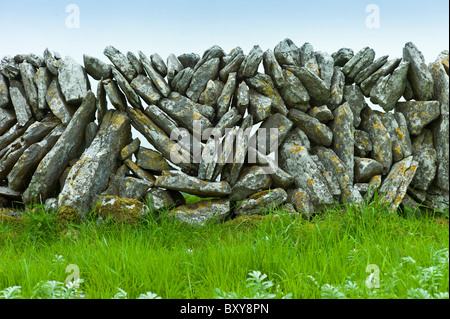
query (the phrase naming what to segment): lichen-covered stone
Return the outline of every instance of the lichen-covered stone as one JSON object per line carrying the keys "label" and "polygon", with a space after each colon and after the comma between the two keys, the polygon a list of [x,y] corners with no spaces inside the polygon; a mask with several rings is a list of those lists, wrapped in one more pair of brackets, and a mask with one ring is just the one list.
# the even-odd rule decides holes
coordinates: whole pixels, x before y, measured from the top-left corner
{"label": "lichen-covered stone", "polygon": [[257,150],[255,150],[257,157],[257,163],[265,170],[266,174],[270,175],[272,182],[272,187],[277,188],[281,188],[286,189],[290,186],[295,182],[294,177],[290,174],[281,169],[275,161],[267,155],[263,154]]}
{"label": "lichen-covered stone", "polygon": [[185,68],[189,68],[193,69],[200,59],[200,56],[196,53],[185,53],[183,54],[182,54],[177,57],[180,62],[183,66]]}
{"label": "lichen-covered stone", "polygon": [[425,64],[425,60],[422,54],[418,49],[411,41],[405,44],[403,51],[403,61],[407,61],[410,62],[410,67],[408,73],[408,80],[410,84],[414,94],[417,100],[426,101],[430,100],[434,94],[434,83],[433,78],[430,71]]}
{"label": "lichen-covered stone", "polygon": [[137,71],[136,70],[126,56],[113,46],[109,45],[104,50],[103,54],[109,58],[109,59],[113,64],[120,72],[125,77],[127,81],[131,82],[136,75],[137,75]]}
{"label": "lichen-covered stone", "polygon": [[315,56],[319,70],[319,75],[329,89],[331,86],[331,82],[334,72],[334,61],[332,57],[327,53],[322,51],[315,51]]}
{"label": "lichen-covered stone", "polygon": [[371,102],[377,104],[381,107],[387,112],[393,110],[397,102],[401,97],[405,89],[406,83],[406,78],[409,67],[409,62],[404,62],[402,61],[392,74],[380,78],[377,83],[372,89],[370,93],[370,98]]}
{"label": "lichen-covered stone", "polygon": [[287,202],[292,204],[297,212],[301,213],[301,214],[307,218],[309,218],[313,215],[314,211],[314,207],[311,201],[307,192],[300,188],[293,188],[295,189],[290,189],[286,190],[287,194]]}
{"label": "lichen-covered stone", "polygon": [[194,203],[182,206],[180,206],[173,210],[169,212],[169,216],[173,216],[179,220],[187,224],[194,226],[202,226],[206,223],[216,223],[225,221],[229,217],[231,213],[231,208],[229,200],[225,199],[214,199],[212,200],[207,200]]}
{"label": "lichen-covered stone", "polygon": [[285,190],[281,188],[275,188],[277,189],[262,191],[258,193],[254,194],[247,199],[243,201],[237,206],[235,210],[236,216],[247,216],[255,214],[263,215],[268,212],[275,209],[279,206],[285,203],[287,199],[287,194]]}
{"label": "lichen-covered stone", "polygon": [[[151,55],[149,60],[150,64],[154,69],[157,72],[163,77],[165,77],[167,74],[167,67],[164,61],[158,53],[155,53]],[[141,58],[141,54],[139,54]],[[141,62],[143,62],[142,59]]]}
{"label": "lichen-covered stone", "polygon": [[[257,143],[258,147],[263,145],[265,150],[268,151],[267,154],[277,149],[278,146],[282,143],[293,126],[293,122],[281,113],[276,113],[270,115],[261,125],[258,130]],[[265,138],[265,143],[261,141]]]}
{"label": "lichen-covered stone", "polygon": [[268,75],[272,78],[275,85],[278,89],[282,88],[284,84],[285,78],[283,71],[275,56],[273,50],[269,49],[264,52],[263,57],[263,64],[265,72]]}
{"label": "lichen-covered stone", "polygon": [[152,171],[157,172],[161,172],[164,170],[170,170],[171,166],[167,162],[163,156],[159,152],[140,146],[136,155],[137,160],[136,164],[143,169]]}
{"label": "lichen-covered stone", "polygon": [[139,97],[126,79],[121,73],[114,68],[112,68],[112,72],[114,77],[122,91],[125,95],[128,101],[133,107],[138,108],[142,108],[141,102]]}
{"label": "lichen-covered stone", "polygon": [[190,84],[186,92],[187,97],[189,97],[192,101],[197,102],[201,94],[204,90],[209,80],[213,80],[217,77],[219,68],[220,60],[219,58],[214,58],[208,61],[207,61],[201,66],[196,70],[195,70]]}
{"label": "lichen-covered stone", "polygon": [[334,116],[330,109],[325,105],[321,106],[317,106],[312,108],[308,110],[308,115],[317,119],[322,123],[326,123],[334,119]]}
{"label": "lichen-covered stone", "polygon": [[225,181],[217,182],[209,182],[203,181],[199,179],[177,171],[163,171],[161,176],[157,178],[155,183],[155,187],[157,187],[175,190],[183,192],[201,197],[223,197],[231,193],[231,188],[229,184]]}
{"label": "lichen-covered stone", "polygon": [[300,67],[300,57],[298,52],[299,48],[295,45],[291,39],[286,38],[275,46],[274,50],[274,54],[279,64],[284,68],[288,66],[295,66]]}
{"label": "lichen-covered stone", "polygon": [[333,75],[331,80],[330,91],[330,95],[329,102],[328,104],[331,110],[332,110],[341,104],[343,100],[344,94],[345,76],[340,67],[335,66],[334,69]]}
{"label": "lichen-covered stone", "polygon": [[130,84],[130,85],[139,96],[148,104],[154,104],[158,103],[161,98],[161,94],[159,92],[154,86],[151,80],[147,77],[141,74],[140,74],[135,78],[134,78]]}
{"label": "lichen-covered stone", "polygon": [[346,77],[353,81],[356,76],[363,70],[373,62],[375,55],[375,51],[369,47],[365,47],[359,51],[343,66],[342,71]]}
{"label": "lichen-covered stone", "polygon": [[[14,112],[11,110],[0,108],[0,134],[2,134],[6,131],[10,129],[16,122],[16,118]],[[21,127],[24,125],[22,125],[18,123],[18,126]]]}
{"label": "lichen-covered stone", "polygon": [[249,97],[249,106],[248,110],[249,114],[253,116],[254,122],[255,124],[264,120],[269,116],[271,112],[272,100],[269,98],[250,89],[248,93]]}
{"label": "lichen-covered stone", "polygon": [[305,67],[286,66],[286,69],[290,71],[299,78],[304,87],[306,88],[313,103],[317,105],[323,105],[328,103],[330,96],[330,92],[325,83],[317,74]]}
{"label": "lichen-covered stone", "polygon": [[378,191],[380,186],[381,186],[382,180],[382,175],[376,175],[371,178],[368,184],[368,188],[365,194],[364,195],[364,200],[367,202],[369,202],[374,196]]}
{"label": "lichen-covered stone", "polygon": [[437,154],[437,172],[436,183],[438,187],[448,194],[449,188],[449,105],[449,53],[447,50],[440,53],[434,63],[430,64],[429,68],[431,72],[434,83],[434,99],[440,103],[440,117],[438,118],[433,126],[433,133],[435,141],[435,147]]}
{"label": "lichen-covered stone", "polygon": [[364,131],[355,129],[354,132],[354,155],[360,157],[367,157],[367,156],[372,150],[372,143],[370,139],[370,137],[368,133]]}
{"label": "lichen-covered stone", "polygon": [[9,105],[10,102],[8,84],[7,86],[6,78],[0,72],[0,108],[3,108]]}
{"label": "lichen-covered stone", "polygon": [[167,97],[171,91],[170,87],[167,83],[164,78],[152,65],[152,64],[145,54],[140,51],[138,53],[142,64],[146,72],[152,81],[155,86],[164,97]]}
{"label": "lichen-covered stone", "polygon": [[376,85],[380,78],[386,76],[394,71],[399,65],[402,59],[400,58],[395,58],[395,59],[387,61],[383,66],[368,77],[368,78],[361,82],[360,86],[361,90],[366,97],[368,97],[369,96],[372,89]]}
{"label": "lichen-covered stone", "polygon": [[411,182],[416,172],[418,162],[414,160],[414,156],[409,156],[401,161],[394,164],[391,169],[389,173],[382,183],[380,187],[379,193],[381,197],[381,202],[387,204],[391,212],[395,212],[402,200],[406,193],[408,186]]}
{"label": "lichen-covered stone", "polygon": [[118,176],[116,175],[111,178],[108,187],[102,194],[103,197],[107,195],[112,196],[116,196],[122,198],[129,198],[133,199],[140,200],[145,196],[147,192],[153,185],[153,183],[146,180],[141,179],[130,176]]}
{"label": "lichen-covered stone", "polygon": [[63,132],[65,128],[61,125],[59,125],[50,132],[42,141],[35,143],[26,149],[14,165],[8,176],[8,185],[12,190],[21,191],[25,189],[30,181],[36,169],[40,162],[51,149]]}
{"label": "lichen-covered stone", "polygon": [[31,108],[26,98],[26,94],[23,86],[21,82],[17,80],[10,80],[10,86],[9,91],[11,100],[14,108],[17,121],[20,125],[24,125],[31,119],[32,115]]}
{"label": "lichen-covered stone", "polygon": [[355,78],[355,82],[358,86],[359,85],[371,75],[376,71],[382,67],[387,61],[388,59],[388,55],[386,55],[379,58],[369,65],[366,68],[359,72]]}
{"label": "lichen-covered stone", "polygon": [[419,135],[423,127],[424,127],[431,122],[437,118],[440,114],[440,105],[439,101],[409,101],[405,102],[398,102],[394,111],[402,113],[405,117],[408,126],[408,130],[411,135]]}
{"label": "lichen-covered stone", "polygon": [[321,171],[305,147],[294,141],[285,142],[280,146],[279,163],[281,168],[288,173],[295,177],[295,186],[301,188],[307,192],[316,208],[319,209],[325,205],[333,204],[334,200],[333,195],[331,194],[326,181]]}
{"label": "lichen-covered stone", "polygon": [[263,52],[260,47],[259,45],[255,45],[250,51],[241,64],[238,73],[238,77],[241,78],[250,78],[256,75],[259,65],[261,62],[263,58]]}
{"label": "lichen-covered stone", "polygon": [[105,91],[106,95],[113,106],[115,108],[120,111],[122,111],[126,110],[127,106],[127,101],[125,96],[120,90],[115,80],[109,79],[107,79],[102,81],[103,87]]}
{"label": "lichen-covered stone", "polygon": [[56,186],[60,176],[68,164],[77,154],[84,140],[84,135],[83,133],[87,123],[91,122],[94,116],[96,108],[95,101],[95,95],[89,90],[80,107],[78,108],[73,117],[56,143],[39,164],[28,186],[23,195],[23,201],[28,204],[35,199],[43,201],[49,198]]}
{"label": "lichen-covered stone", "polygon": [[270,76],[266,75],[268,74],[257,73],[254,77],[246,79],[248,86],[253,89],[257,92],[271,99],[272,103],[271,108],[273,113],[277,112],[287,116],[288,111],[280,94],[276,88]]}
{"label": "lichen-covered stone", "polygon": [[238,54],[234,56],[234,58],[221,69],[219,73],[219,77],[221,81],[226,82],[229,77],[230,73],[236,73],[236,75],[239,70],[241,65],[245,58],[245,55],[242,53],[238,53]]}
{"label": "lichen-covered stone", "polygon": [[[135,225],[139,223],[140,219],[145,212],[145,207],[143,203],[137,200],[129,198],[122,198],[115,196],[104,196],[97,204],[94,209],[94,215],[104,221],[109,221],[113,223]],[[81,212],[77,207],[79,213]]]}
{"label": "lichen-covered stone", "polygon": [[305,112],[309,107],[310,96],[308,92],[301,82],[298,77],[294,75],[291,71],[283,70],[284,79],[284,83],[279,89],[280,94],[288,107],[291,108],[295,108]]}
{"label": "lichen-covered stone", "polygon": [[355,178],[355,182],[360,183],[369,182],[372,177],[376,175],[380,175],[384,167],[378,162],[374,160],[369,158],[365,158],[355,157],[354,162],[355,172],[354,170]]}
{"label": "lichen-covered stone", "polygon": [[365,101],[364,96],[361,91],[359,87],[355,85],[347,85],[344,87],[344,91],[343,102],[347,102],[353,114],[353,126],[358,127],[361,122],[360,113],[367,105]]}
{"label": "lichen-covered stone", "polygon": [[42,120],[45,115],[45,112],[38,108],[38,94],[37,87],[35,83],[36,73],[35,68],[28,62],[25,61],[19,65],[22,82],[25,92],[27,100],[31,108],[32,114],[37,120]]}
{"label": "lichen-covered stone", "polygon": [[305,132],[309,139],[318,145],[330,146],[333,140],[333,134],[332,130],[318,120],[297,109],[291,109],[288,116],[291,121],[304,132]]}
{"label": "lichen-covered stone", "polygon": [[120,152],[120,160],[124,160],[127,158],[128,158],[134,154],[138,151],[140,146],[140,142],[139,138],[135,138],[132,142],[124,147]]}
{"label": "lichen-covered stone", "polygon": [[58,82],[60,86],[62,94],[64,95],[66,103],[70,105],[74,105],[78,106],[90,88],[86,72],[83,67],[79,64],[73,59],[68,56],[63,59],[58,71]]}
{"label": "lichen-covered stone", "polygon": [[[171,83],[171,86],[173,90],[183,95],[185,95],[188,88],[191,82],[194,72],[192,68],[191,67],[187,67],[176,74]],[[206,103],[202,103],[202,102],[199,96],[199,102],[203,104],[207,104],[213,106],[213,105]]]}
{"label": "lichen-covered stone", "polygon": [[107,64],[99,59],[86,54],[83,54],[84,67],[85,67],[86,72],[90,75],[96,80],[106,79],[111,77],[112,73],[111,72],[111,66]]}
{"label": "lichen-covered stone", "polygon": [[362,130],[369,134],[372,145],[372,151],[370,157],[376,160],[383,165],[383,175],[388,173],[392,164],[393,158],[392,151],[391,138],[389,132],[383,124],[379,116],[372,110],[368,106],[361,112],[362,121],[360,126]]}
{"label": "lichen-covered stone", "polygon": [[269,174],[267,174],[263,167],[256,166],[247,167],[242,170],[238,179],[235,185],[233,186],[230,197],[234,201],[238,201],[243,199],[259,191],[267,189],[272,185],[272,180]]}
{"label": "lichen-covered stone", "polygon": [[331,55],[334,60],[334,65],[337,66],[341,67],[345,65],[349,60],[353,58],[354,54],[353,50],[349,48],[341,48],[336,52]]}
{"label": "lichen-covered stone", "polygon": [[101,192],[105,190],[110,176],[119,165],[119,154],[122,148],[131,141],[131,135],[130,120],[125,112],[111,110],[107,112],[96,136],[89,147],[85,150],[80,158],[71,169],[63,187],[58,197],[58,202],[59,206],[66,205],[76,207],[83,217],[90,210],[92,203]]}
{"label": "lichen-covered stone", "polygon": [[217,101],[217,114],[216,116],[218,120],[220,120],[228,110],[230,106],[233,94],[235,92],[236,86],[236,72],[231,72],[233,73],[229,73],[229,74],[222,92]]}
{"label": "lichen-covered stone", "polygon": [[411,141],[407,126],[406,120],[402,113],[397,112],[396,114],[388,113],[377,112],[377,113],[386,129],[388,130],[391,140],[393,159],[394,162],[398,162],[404,158],[410,156],[412,153]]}

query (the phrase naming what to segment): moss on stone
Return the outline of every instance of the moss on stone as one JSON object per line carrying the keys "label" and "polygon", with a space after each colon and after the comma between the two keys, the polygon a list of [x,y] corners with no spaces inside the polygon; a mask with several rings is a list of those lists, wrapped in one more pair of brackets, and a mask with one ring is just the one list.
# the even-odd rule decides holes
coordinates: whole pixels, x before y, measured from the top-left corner
{"label": "moss on stone", "polygon": [[137,200],[128,198],[122,198],[115,196],[104,196],[97,204],[94,209],[94,217],[101,217],[103,220],[115,223],[135,225],[139,222],[144,207],[143,203]]}
{"label": "moss on stone", "polygon": [[59,223],[64,225],[72,223],[77,224],[81,223],[81,217],[79,213],[78,212],[77,208],[71,206],[65,205],[59,208],[55,216]]}

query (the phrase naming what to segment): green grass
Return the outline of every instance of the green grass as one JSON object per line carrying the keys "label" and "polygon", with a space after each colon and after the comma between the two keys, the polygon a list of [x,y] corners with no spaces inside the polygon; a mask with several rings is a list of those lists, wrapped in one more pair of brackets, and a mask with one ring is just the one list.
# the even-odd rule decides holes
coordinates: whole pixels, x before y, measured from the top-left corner
{"label": "green grass", "polygon": [[[404,217],[388,213],[384,208],[374,203],[364,207],[350,206],[335,207],[308,221],[298,216],[291,216],[280,210],[270,212],[263,217],[252,217],[198,227],[187,226],[160,214],[158,218],[149,213],[138,226],[99,226],[93,221],[87,221],[79,225],[70,225],[65,231],[58,226],[54,213],[45,211],[38,205],[22,224],[0,223],[0,299],[9,287],[21,286],[20,298],[51,298],[35,289],[39,283],[51,281],[64,282],[69,273],[64,272],[68,264],[76,264],[83,280],[80,287],[86,298],[110,298],[117,297],[137,298],[148,291],[162,298],[283,298],[448,298],[449,286],[449,232],[448,219],[431,216]],[[366,280],[370,274],[365,268],[372,264],[379,268],[379,288],[366,286]]]}

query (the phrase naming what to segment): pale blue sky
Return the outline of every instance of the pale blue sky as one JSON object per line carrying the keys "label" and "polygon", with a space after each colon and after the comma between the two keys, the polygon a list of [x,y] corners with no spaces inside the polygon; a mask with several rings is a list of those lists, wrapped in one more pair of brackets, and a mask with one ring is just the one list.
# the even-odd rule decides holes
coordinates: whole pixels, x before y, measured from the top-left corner
{"label": "pale blue sky", "polygon": [[[102,53],[105,46],[112,44],[123,52],[140,50],[149,55],[157,51],[164,59],[171,53],[195,52],[202,55],[204,50],[215,44],[219,45],[228,53],[234,46],[241,46],[247,53],[255,43],[260,45],[263,50],[274,47],[277,43],[288,36],[299,46],[309,41],[315,49],[332,53],[342,47],[351,47],[355,52],[365,46],[371,46],[379,56],[389,54],[391,58],[401,56],[404,44],[409,41],[414,42],[424,54],[427,63],[433,61],[440,52],[449,47],[449,4],[447,0],[409,1],[402,0],[390,1],[380,0],[358,1],[354,0],[334,1],[266,1],[232,0],[214,1],[177,0],[165,1],[122,1],[48,0],[44,1],[26,0],[0,1],[0,29],[2,33],[0,44],[0,56],[34,52],[41,55],[46,46],[64,56],[69,55],[81,63],[83,52],[109,61]],[[66,6],[73,3],[80,7],[80,29],[70,29],[66,27]],[[370,14],[365,11],[367,5],[373,3],[380,7],[380,29],[370,29],[365,26],[366,17]]]}

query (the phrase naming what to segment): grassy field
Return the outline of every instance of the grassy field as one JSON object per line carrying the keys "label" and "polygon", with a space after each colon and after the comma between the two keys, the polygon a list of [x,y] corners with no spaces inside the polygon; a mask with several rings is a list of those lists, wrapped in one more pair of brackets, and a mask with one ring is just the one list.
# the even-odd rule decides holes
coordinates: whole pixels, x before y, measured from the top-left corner
{"label": "grassy field", "polygon": [[[58,224],[54,213],[45,211],[38,205],[23,223],[4,219],[0,226],[0,298],[60,298],[77,296],[83,298],[168,298],[173,299],[196,298],[395,298],[449,298],[449,230],[448,217],[426,216],[400,216],[388,213],[385,208],[373,203],[365,207],[350,206],[335,207],[309,220],[290,215],[281,210],[268,212],[263,216],[239,218],[220,224],[209,224],[203,227],[186,226],[168,217],[163,213],[156,217],[149,212],[136,226],[98,225],[93,221],[63,226]],[[81,279],[78,287],[64,284],[66,279],[77,278]]]}

